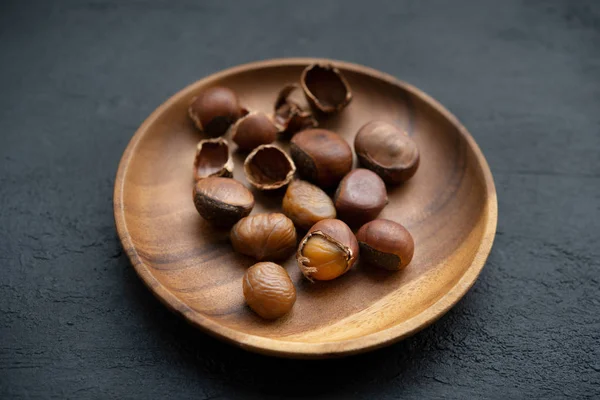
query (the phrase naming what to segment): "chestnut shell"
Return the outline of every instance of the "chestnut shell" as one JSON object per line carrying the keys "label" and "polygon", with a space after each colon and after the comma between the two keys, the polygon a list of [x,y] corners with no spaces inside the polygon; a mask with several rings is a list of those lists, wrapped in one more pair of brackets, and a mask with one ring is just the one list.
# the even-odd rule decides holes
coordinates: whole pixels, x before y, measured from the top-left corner
{"label": "chestnut shell", "polygon": [[334,196],[334,202],[339,218],[352,226],[359,226],[376,218],[387,204],[388,200],[385,184],[381,178],[376,174],[368,169],[358,168],[353,170],[342,179]]}
{"label": "chestnut shell", "polygon": [[317,63],[309,66],[304,69],[301,76],[301,85],[307,99],[312,106],[322,112],[328,114],[338,112],[348,105],[352,99],[352,93],[348,82],[339,69],[330,64],[321,64]]}
{"label": "chestnut shell", "polygon": [[281,89],[276,100],[274,107],[274,122],[280,132],[284,133],[290,136],[299,131],[306,129],[314,128],[318,126],[318,122],[313,116],[312,111],[308,108],[304,108],[290,97],[294,91],[300,89],[300,86],[296,84],[288,84]]}
{"label": "chestnut shell", "polygon": [[287,185],[293,178],[296,171],[296,167],[292,159],[281,149],[274,145],[269,144],[259,146],[252,151],[247,157],[244,163],[244,172],[249,183],[260,190],[272,190],[281,188]]}
{"label": "chestnut shell", "polygon": [[213,176],[220,177],[232,177],[234,167],[234,163],[229,151],[229,144],[224,138],[218,138],[202,140],[198,143],[194,163],[194,177],[196,181]]}
{"label": "chestnut shell", "polygon": [[277,137],[278,130],[269,116],[263,112],[251,112],[237,121],[232,128],[232,141],[237,144],[240,149],[245,151],[249,151],[263,144],[269,144],[275,141]]}
{"label": "chestnut shell", "polygon": [[408,230],[402,225],[393,221],[382,219],[377,219],[364,224],[358,231],[356,236],[360,246],[361,262],[389,270],[395,271],[405,268],[411,261],[413,257],[415,244],[412,236]]}
{"label": "chestnut shell", "polygon": [[240,106],[239,98],[233,90],[225,87],[216,86],[204,90],[192,99],[188,108],[188,114],[195,124],[197,128],[210,136],[220,136],[226,133],[230,126],[238,119],[247,113],[247,110]]}
{"label": "chestnut shell", "polygon": [[242,218],[248,215],[253,208],[255,203],[253,194],[241,183],[231,178],[215,177],[209,177],[196,182],[193,192],[194,205],[201,216],[211,224],[225,227],[233,225]]}

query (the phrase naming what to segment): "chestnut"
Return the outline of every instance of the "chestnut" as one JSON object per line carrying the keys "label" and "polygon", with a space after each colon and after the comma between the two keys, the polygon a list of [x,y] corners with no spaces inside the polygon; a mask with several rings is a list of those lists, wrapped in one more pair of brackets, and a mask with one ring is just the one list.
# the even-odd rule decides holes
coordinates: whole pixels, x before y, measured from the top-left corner
{"label": "chestnut", "polygon": [[244,172],[249,183],[258,189],[263,190],[272,190],[281,188],[285,186],[292,180],[296,170],[296,167],[292,159],[281,149],[274,145],[268,144],[259,146],[252,151],[247,157],[244,163]]}
{"label": "chestnut", "polygon": [[283,199],[282,206],[283,211],[294,223],[298,227],[306,231],[317,222],[324,219],[332,219],[336,217],[336,211],[333,203],[329,196],[321,189],[316,186],[304,181],[298,180],[294,180],[289,185]]}
{"label": "chestnut", "polygon": [[396,271],[404,268],[411,262],[414,252],[414,241],[412,236],[404,226],[396,222],[384,219],[377,219],[364,224],[358,231],[356,237],[360,247],[361,262],[365,263],[389,270]]}
{"label": "chestnut", "polygon": [[301,76],[301,85],[307,99],[311,105],[320,111],[327,114],[338,112],[348,105],[352,99],[352,95],[350,87],[347,81],[339,69],[330,64],[312,64],[304,69]]}
{"label": "chestnut", "polygon": [[188,113],[190,117],[194,122],[197,128],[210,136],[220,136],[226,133],[230,126],[238,119],[247,113],[247,110],[241,107],[237,94],[231,89],[224,87],[216,86],[204,90],[192,99],[188,109]]}
{"label": "chestnut", "polygon": [[337,134],[331,131],[323,129],[309,129],[298,133],[291,139],[290,149],[291,155],[298,168],[299,173],[303,178],[312,182],[323,188],[327,188],[336,185],[352,168],[353,160],[353,156],[351,148],[345,140]]}
{"label": "chestnut", "polygon": [[326,219],[318,222],[313,226],[302,240],[299,246],[296,256],[298,265],[304,276],[311,280],[331,280],[336,278],[348,271],[356,262],[359,252],[358,242],[351,229],[342,221],[335,219]]}
{"label": "chestnut", "polygon": [[250,213],[255,204],[253,194],[241,183],[231,178],[215,177],[210,177],[197,181],[195,184],[193,192],[194,205],[201,216],[210,223],[219,226],[230,226]]}
{"label": "chestnut", "polygon": [[292,308],[296,299],[296,290],[286,270],[279,265],[271,262],[260,262],[250,267],[245,273],[243,279],[243,292],[245,300],[249,307],[264,319],[276,319],[288,313]]}
{"label": "chestnut", "polygon": [[352,226],[359,226],[367,222],[376,218],[387,204],[388,200],[385,184],[381,178],[376,174],[369,170],[361,168],[357,168],[346,175],[340,183],[334,196],[334,203],[337,211],[338,217]]}
{"label": "chestnut", "polygon": [[252,257],[259,261],[268,260],[283,260],[293,253],[296,246],[297,240],[296,231],[292,221],[284,215],[280,213],[272,213],[268,214],[257,214],[243,218],[236,223],[231,230],[230,235],[231,242],[235,251],[242,254]]}
{"label": "chestnut", "polygon": [[306,129],[318,127],[318,121],[314,118],[310,109],[303,107],[291,98],[292,93],[301,87],[296,84],[288,84],[281,89],[276,100],[274,107],[274,121],[280,132],[284,133],[291,136],[297,132]]}
{"label": "chestnut", "polygon": [[205,139],[198,143],[194,163],[194,177],[196,181],[202,179],[213,176],[232,177],[234,165],[233,160],[230,155],[228,142],[224,138]]}
{"label": "chestnut", "polygon": [[270,144],[277,138],[278,130],[269,116],[263,112],[251,112],[237,121],[232,128],[232,141],[237,144],[240,149],[245,151],[249,151],[263,144]]}
{"label": "chestnut", "polygon": [[407,181],[415,174],[419,165],[419,151],[416,144],[404,131],[389,123],[382,121],[371,121],[360,128],[355,138],[354,147],[361,165],[377,173],[386,183],[394,185]]}

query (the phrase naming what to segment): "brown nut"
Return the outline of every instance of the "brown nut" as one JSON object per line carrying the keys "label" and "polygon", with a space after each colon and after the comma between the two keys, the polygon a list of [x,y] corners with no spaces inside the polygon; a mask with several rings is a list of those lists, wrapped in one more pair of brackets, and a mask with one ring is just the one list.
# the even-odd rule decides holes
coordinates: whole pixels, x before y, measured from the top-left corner
{"label": "brown nut", "polygon": [[232,139],[238,146],[242,150],[249,151],[259,146],[259,145],[272,143],[277,138],[278,130],[272,121],[270,117],[263,112],[252,112],[247,115],[239,119],[232,127]]}
{"label": "brown nut", "polygon": [[296,167],[292,159],[281,149],[274,145],[267,144],[259,146],[252,151],[247,157],[244,163],[244,172],[249,183],[260,190],[271,190],[278,189],[285,186],[292,180],[296,170]]}
{"label": "brown nut", "polygon": [[334,202],[339,218],[352,226],[359,226],[371,220],[375,219],[388,203],[386,188],[384,182],[378,175],[371,171],[366,169],[359,168],[352,171],[345,176],[340,183],[334,196]]}
{"label": "brown nut", "polygon": [[210,223],[220,226],[230,226],[249,214],[254,206],[254,196],[243,184],[231,178],[215,177],[209,177],[196,182],[193,193],[195,207],[201,216]]}
{"label": "brown nut", "polygon": [[220,136],[226,133],[230,126],[238,119],[247,113],[247,110],[241,107],[236,93],[230,89],[225,87],[212,87],[205,90],[192,99],[188,109],[188,113],[190,117],[194,122],[197,128],[211,136]]}
{"label": "brown nut", "polygon": [[327,219],[334,219],[336,216],[336,211],[332,201],[328,195],[322,190],[316,186],[304,181],[296,180],[290,183],[283,199],[282,206],[283,211],[294,223],[298,227],[302,229],[307,230],[320,220]]}
{"label": "brown nut", "polygon": [[305,276],[310,280],[332,280],[348,271],[355,263],[359,253],[359,249],[357,240],[350,228],[342,221],[335,219],[327,219],[318,222],[313,226],[302,240],[299,246],[296,257],[300,269]]}
{"label": "brown nut", "polygon": [[275,103],[274,123],[278,127],[279,131],[290,136],[301,130],[318,127],[318,121],[314,118],[310,109],[304,108],[291,98],[292,93],[301,87],[296,84],[288,84],[281,90]]}
{"label": "brown nut", "polygon": [[312,106],[324,113],[331,113],[338,112],[348,105],[352,99],[352,95],[350,87],[347,81],[339,69],[329,64],[313,64],[304,69],[301,76],[301,85],[307,99]]}
{"label": "brown nut", "polygon": [[286,270],[279,265],[271,262],[260,262],[250,267],[246,272],[243,278],[243,292],[246,302],[250,308],[263,318],[268,319],[276,319],[288,313],[292,308],[296,299],[296,290]]}
{"label": "brown nut", "polygon": [[266,260],[282,260],[286,258],[294,251],[297,241],[296,231],[292,221],[284,215],[280,213],[272,213],[270,214],[258,214],[246,217],[240,220],[231,230],[230,237],[234,250],[239,253],[255,258],[259,261]]}
{"label": "brown nut", "polygon": [[378,219],[367,223],[360,228],[356,236],[359,243],[360,249],[361,261],[382,268],[389,270],[399,270],[404,268],[411,262],[414,252],[414,241],[412,236],[406,228],[400,224],[386,219]]}
{"label": "brown nut", "polygon": [[230,155],[228,142],[224,138],[205,139],[198,143],[194,163],[194,177],[196,181],[213,176],[220,177],[232,177],[234,165],[233,160]]}
{"label": "brown nut", "polygon": [[381,121],[373,121],[364,125],[358,132],[355,138],[354,147],[361,165],[375,172],[388,184],[399,184],[411,178],[415,173],[419,165],[419,152],[415,142],[403,131],[394,125]]}
{"label": "brown nut", "polygon": [[345,140],[334,132],[323,129],[308,129],[297,134],[291,139],[290,149],[291,155],[296,165],[301,176],[305,179],[315,183],[320,187],[327,188],[335,185],[352,169],[353,157],[351,148]]}

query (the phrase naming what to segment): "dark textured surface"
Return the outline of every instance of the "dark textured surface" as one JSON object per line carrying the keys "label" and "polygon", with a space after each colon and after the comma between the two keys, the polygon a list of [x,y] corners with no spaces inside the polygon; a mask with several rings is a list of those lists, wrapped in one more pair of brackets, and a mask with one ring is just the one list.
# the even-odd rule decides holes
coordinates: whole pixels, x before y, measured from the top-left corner
{"label": "dark textured surface", "polygon": [[[600,4],[596,1],[484,1],[253,2],[144,1],[4,1],[0,5],[0,279],[0,398],[213,398],[279,398],[284,395],[369,399],[414,398],[501,398],[598,398],[600,394],[600,240]],[[207,337],[170,313],[145,289],[119,247],[112,216],[112,189],[118,161],[130,137],[146,116],[169,96],[191,82],[224,68],[249,61],[283,56],[323,56],[365,64],[397,76],[427,91],[454,112],[472,133],[488,159],[496,181],[500,213],[497,238],[489,260],[476,285],[455,308],[432,327],[392,347],[348,359],[313,362],[272,359],[247,353]]]}

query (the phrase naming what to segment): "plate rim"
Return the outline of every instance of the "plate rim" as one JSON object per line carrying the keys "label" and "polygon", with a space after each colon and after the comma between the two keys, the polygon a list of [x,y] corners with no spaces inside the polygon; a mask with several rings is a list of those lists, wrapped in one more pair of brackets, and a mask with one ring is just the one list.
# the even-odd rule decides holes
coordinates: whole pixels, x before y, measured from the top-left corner
{"label": "plate rim", "polygon": [[[120,160],[114,186],[113,199],[114,218],[119,238],[124,250],[135,270],[144,283],[157,298],[172,311],[181,316],[188,322],[209,334],[245,349],[264,354],[290,358],[323,358],[343,356],[365,352],[393,344],[423,329],[439,319],[455,305],[468,291],[474,284],[485,264],[490,252],[495,238],[498,214],[497,195],[491,170],[481,150],[469,132],[456,117],[439,102],[418,88],[391,75],[363,65],[333,59],[303,57],[299,58],[281,58],[250,62],[216,72],[188,85],[174,94],[153,111],[140,126],[130,140]],[[161,282],[157,280],[137,252],[129,234],[125,218],[125,206],[123,200],[125,179],[131,159],[140,141],[147,129],[162,113],[181,98],[189,95],[198,87],[232,74],[276,66],[302,66],[316,62],[333,64],[344,69],[374,77],[411,93],[427,103],[454,125],[470,146],[479,164],[484,178],[487,198],[485,207],[486,219],[481,241],[471,264],[455,285],[433,304],[420,313],[402,323],[361,337],[332,342],[310,343],[279,340],[245,333],[222,325],[193,310],[174,295]]]}

